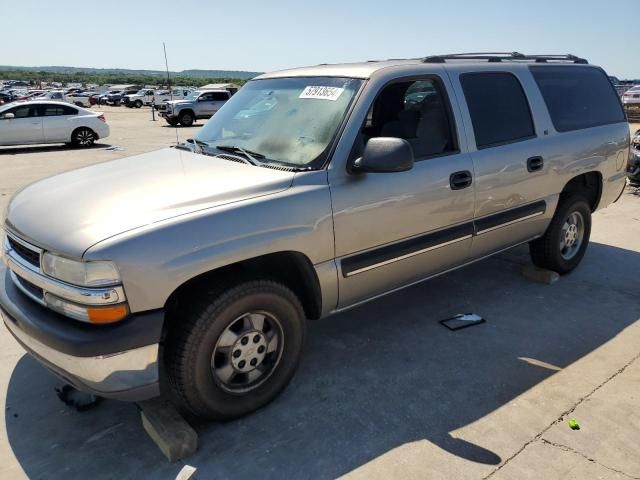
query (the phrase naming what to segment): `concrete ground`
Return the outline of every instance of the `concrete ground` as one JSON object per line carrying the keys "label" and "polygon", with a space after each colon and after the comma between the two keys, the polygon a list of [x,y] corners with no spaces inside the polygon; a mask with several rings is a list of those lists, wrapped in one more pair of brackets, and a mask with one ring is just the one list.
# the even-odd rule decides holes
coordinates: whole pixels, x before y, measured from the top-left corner
{"label": "concrete ground", "polygon": [[[4,428],[0,428],[0,478],[173,479],[185,462],[196,467],[196,478],[274,478],[427,479],[640,479],[640,413],[640,304],[638,282],[640,267],[640,198],[628,189],[619,202],[595,215],[591,245],[580,268],[549,287],[524,280],[520,272],[528,260],[526,247],[519,248],[341,314],[311,324],[303,362],[291,385],[275,402],[249,417],[230,423],[206,423],[190,420],[200,435],[200,450],[187,461],[170,465],[143,431],[136,406],[109,400],[82,414],[59,402],[53,389],[61,383],[22,351],[4,328],[0,330],[0,402],[4,402]],[[28,182],[68,169],[168,146],[175,141],[175,129],[151,122],[149,110],[105,109],[113,135],[89,151],[60,147],[0,148],[0,209],[5,207],[9,194]],[[456,332],[447,331],[437,321],[457,313],[473,311],[483,315],[488,323]],[[190,137],[198,128],[177,129],[181,140]],[[577,419],[582,429],[570,430],[568,419]]]}

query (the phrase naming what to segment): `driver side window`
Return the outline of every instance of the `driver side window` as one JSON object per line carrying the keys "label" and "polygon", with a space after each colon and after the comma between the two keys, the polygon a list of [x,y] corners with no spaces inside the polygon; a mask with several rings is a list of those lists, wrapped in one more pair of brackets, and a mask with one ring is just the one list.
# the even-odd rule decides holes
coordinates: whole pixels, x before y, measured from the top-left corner
{"label": "driver side window", "polygon": [[416,161],[457,151],[457,147],[451,121],[448,100],[444,92],[444,88],[436,78],[423,79],[390,84],[382,90],[370,108],[354,149],[353,159],[361,156],[367,141],[375,137],[395,137],[405,139],[412,147]]}

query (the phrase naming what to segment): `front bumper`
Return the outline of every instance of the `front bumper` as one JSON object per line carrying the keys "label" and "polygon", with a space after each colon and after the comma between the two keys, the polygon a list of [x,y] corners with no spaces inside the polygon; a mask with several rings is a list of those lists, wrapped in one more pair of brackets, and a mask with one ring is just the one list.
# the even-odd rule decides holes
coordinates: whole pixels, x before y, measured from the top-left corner
{"label": "front bumper", "polygon": [[159,345],[164,315],[162,311],[157,311],[133,315],[118,324],[100,326],[84,324],[58,314],[38,304],[29,298],[15,286],[6,267],[0,264],[0,311],[7,329],[32,356],[46,367],[78,389],[101,396],[129,401],[137,401],[159,396]]}

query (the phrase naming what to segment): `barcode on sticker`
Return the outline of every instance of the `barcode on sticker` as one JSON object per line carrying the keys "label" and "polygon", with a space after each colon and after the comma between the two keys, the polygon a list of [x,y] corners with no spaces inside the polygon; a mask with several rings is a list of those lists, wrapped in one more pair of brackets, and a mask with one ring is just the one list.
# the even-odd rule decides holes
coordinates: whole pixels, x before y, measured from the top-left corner
{"label": "barcode on sticker", "polygon": [[307,86],[302,92],[299,96],[299,98],[316,99],[321,99],[334,101],[338,99],[344,90],[344,88],[339,87],[317,86]]}

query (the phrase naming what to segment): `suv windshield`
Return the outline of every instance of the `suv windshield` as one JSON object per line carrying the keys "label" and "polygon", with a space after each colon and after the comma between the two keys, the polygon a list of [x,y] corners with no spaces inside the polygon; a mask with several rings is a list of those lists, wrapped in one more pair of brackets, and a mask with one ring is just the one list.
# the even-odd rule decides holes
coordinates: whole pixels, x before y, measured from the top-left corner
{"label": "suv windshield", "polygon": [[282,78],[250,81],[232,97],[209,121],[196,136],[197,141],[204,142],[210,147],[238,147],[265,157],[265,163],[270,160],[300,167],[317,167],[323,164],[333,139],[346,114],[351,103],[363,81],[357,79],[330,77],[302,77],[298,78]]}

